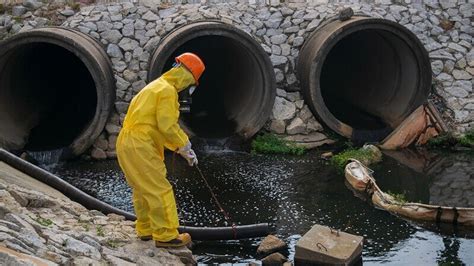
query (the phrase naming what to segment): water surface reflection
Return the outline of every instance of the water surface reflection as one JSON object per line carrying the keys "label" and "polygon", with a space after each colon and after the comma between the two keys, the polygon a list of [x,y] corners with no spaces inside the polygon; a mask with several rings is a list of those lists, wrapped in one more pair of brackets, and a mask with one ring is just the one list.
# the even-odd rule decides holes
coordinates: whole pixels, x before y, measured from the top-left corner
{"label": "water surface reflection", "polygon": [[[365,264],[378,264],[382,262],[392,264],[433,264],[447,262],[473,264],[474,242],[465,231],[456,231],[449,225],[445,231],[432,224],[424,225],[406,221],[374,208],[365,202],[353,196],[352,192],[345,187],[343,176],[332,169],[326,161],[319,159],[319,152],[311,152],[301,157],[251,155],[246,152],[214,152],[200,153],[200,166],[224,207],[238,224],[273,222],[276,227],[276,233],[290,244],[290,259],[297,241],[315,222],[365,237],[363,258]],[[474,206],[472,193],[474,186],[474,161],[470,154],[444,154],[440,166],[426,168],[426,164],[407,164],[392,154],[374,168],[377,181],[383,190],[404,193],[409,200],[430,203],[446,202]],[[170,178],[175,188],[180,218],[183,224],[202,226],[222,226],[226,224],[222,215],[218,211],[208,191],[195,169],[187,167],[183,159],[167,156],[167,162]],[[130,192],[115,161],[101,162],[70,162],[55,170],[57,174],[88,193],[124,210],[131,211]],[[200,262],[214,263],[247,262],[254,260],[259,239],[242,241],[200,242],[194,251]],[[445,191],[449,188],[451,197],[447,197]],[[462,193],[456,192],[462,187]],[[428,165],[433,160],[428,158]]]}

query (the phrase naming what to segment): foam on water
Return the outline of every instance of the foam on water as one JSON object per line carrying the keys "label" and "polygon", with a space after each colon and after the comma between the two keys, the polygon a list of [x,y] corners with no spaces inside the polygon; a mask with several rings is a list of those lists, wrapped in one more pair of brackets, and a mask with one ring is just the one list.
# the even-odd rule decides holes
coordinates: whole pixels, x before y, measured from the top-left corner
{"label": "foam on water", "polygon": [[242,151],[241,140],[230,137],[225,138],[211,139],[193,139],[193,149],[197,150],[204,155],[209,154],[215,154],[238,153],[246,153]]}
{"label": "foam on water", "polygon": [[50,171],[57,167],[61,157],[63,150],[64,149],[55,149],[57,150],[41,151],[27,151],[27,154],[32,157],[35,161],[40,167]]}

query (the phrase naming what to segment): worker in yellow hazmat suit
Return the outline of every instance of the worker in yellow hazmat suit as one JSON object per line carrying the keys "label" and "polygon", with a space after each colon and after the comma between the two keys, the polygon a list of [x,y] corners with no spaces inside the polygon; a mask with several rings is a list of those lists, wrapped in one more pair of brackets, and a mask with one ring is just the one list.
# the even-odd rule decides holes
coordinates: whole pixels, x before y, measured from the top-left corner
{"label": "worker in yellow hazmat suit", "polygon": [[172,187],[166,177],[166,168],[164,162],[164,148],[178,152],[192,166],[198,163],[196,155],[192,149],[188,137],[178,124],[179,112],[178,92],[190,87],[190,94],[194,91],[199,79],[205,68],[203,62],[197,55],[190,53],[185,53],[177,57],[174,67],[142,89],[132,100],[125,118],[122,129],[118,137],[116,146],[118,161],[126,177],[127,182],[133,189],[133,204],[137,218],[136,223],[137,235],[143,240],[154,239],[156,247],[174,247],[186,245],[192,240],[188,233],[179,234],[177,229],[179,225],[175,200]]}

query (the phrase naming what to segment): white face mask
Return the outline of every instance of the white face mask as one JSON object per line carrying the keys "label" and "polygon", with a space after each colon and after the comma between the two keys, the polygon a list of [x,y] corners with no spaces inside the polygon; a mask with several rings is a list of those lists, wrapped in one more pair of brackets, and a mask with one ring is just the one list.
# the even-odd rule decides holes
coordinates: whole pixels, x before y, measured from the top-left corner
{"label": "white face mask", "polygon": [[190,86],[189,89],[189,95],[192,95],[196,88],[196,86]]}

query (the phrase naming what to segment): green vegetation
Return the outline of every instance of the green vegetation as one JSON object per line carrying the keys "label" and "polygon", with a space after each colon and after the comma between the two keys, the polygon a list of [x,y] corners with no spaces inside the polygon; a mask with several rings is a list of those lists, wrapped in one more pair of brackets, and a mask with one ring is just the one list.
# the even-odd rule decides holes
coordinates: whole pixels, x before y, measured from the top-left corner
{"label": "green vegetation", "polygon": [[80,3],[73,0],[68,1],[67,3],[70,7],[70,8],[76,12],[80,11],[81,6]]}
{"label": "green vegetation", "polygon": [[49,227],[47,226],[49,226],[53,224],[53,221],[52,220],[43,218],[39,216],[35,217],[37,218],[29,217],[31,218],[35,221],[41,225]]}
{"label": "green vegetation", "polygon": [[466,147],[470,147],[473,148],[474,146],[474,129],[472,129],[465,134],[462,137],[458,138],[459,142],[459,144]]}
{"label": "green vegetation", "polygon": [[443,134],[434,138],[430,139],[428,142],[428,146],[434,148],[450,148],[457,147],[474,148],[474,129],[471,129],[463,135],[461,136],[456,136],[450,133]]}
{"label": "green vegetation", "polygon": [[285,154],[300,155],[304,154],[306,149],[302,146],[298,145],[292,141],[288,141],[278,137],[273,134],[267,133],[262,135],[257,136],[253,141],[251,145],[253,154],[257,153],[266,154]]}
{"label": "green vegetation", "polygon": [[12,17],[12,18],[16,23],[20,23],[23,22],[23,18],[19,17]]}
{"label": "green vegetation", "polygon": [[349,159],[355,159],[359,161],[365,165],[369,165],[372,163],[377,162],[381,160],[381,156],[380,151],[376,151],[372,149],[366,148],[361,148],[357,149],[353,148],[350,148],[342,152],[333,156],[330,160],[330,164],[340,171],[344,171],[346,165]]}
{"label": "green vegetation", "polygon": [[90,231],[90,224],[88,222],[80,221],[79,222],[87,233],[88,232]]}
{"label": "green vegetation", "polygon": [[453,136],[450,134],[443,134],[429,140],[427,144],[428,144],[429,147],[434,147],[438,148],[440,147],[451,146],[455,145],[456,142],[454,136]]}
{"label": "green vegetation", "polygon": [[96,232],[98,236],[103,237],[105,236],[105,233],[103,228],[102,225],[97,225],[96,228]]}
{"label": "green vegetation", "polygon": [[108,241],[107,239],[106,245],[110,247],[115,249],[115,248],[119,247],[119,243],[117,241],[110,239]]}
{"label": "green vegetation", "polygon": [[387,194],[393,197],[396,202],[402,204],[408,203],[407,202],[407,200],[405,194],[399,193],[401,194],[390,192],[392,191],[387,191]]}

